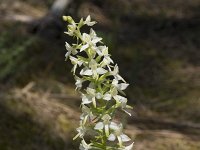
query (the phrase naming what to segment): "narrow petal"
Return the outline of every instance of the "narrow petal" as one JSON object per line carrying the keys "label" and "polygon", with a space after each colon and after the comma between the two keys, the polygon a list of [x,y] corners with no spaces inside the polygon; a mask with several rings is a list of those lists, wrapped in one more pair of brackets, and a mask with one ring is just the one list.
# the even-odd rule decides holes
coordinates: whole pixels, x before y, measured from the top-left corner
{"label": "narrow petal", "polygon": [[73,139],[74,140],[78,138],[80,134],[79,132]]}
{"label": "narrow petal", "polygon": [[85,21],[86,22],[90,22],[91,20],[91,19],[90,15],[88,15]]}
{"label": "narrow petal", "polygon": [[105,126],[105,131],[107,138],[109,135],[109,125],[107,123]]}
{"label": "narrow petal", "polygon": [[70,43],[65,42],[65,46],[68,51],[71,51],[72,49],[72,47],[68,44]]}
{"label": "narrow petal", "polygon": [[90,45],[86,44],[82,46],[80,50],[80,52],[81,52],[88,48],[89,46]]}
{"label": "narrow petal", "polygon": [[95,108],[96,108],[96,101],[94,96],[92,99],[92,101]]}
{"label": "narrow petal", "polygon": [[88,117],[88,116],[87,114],[84,118],[83,123],[84,126],[87,121]]}
{"label": "narrow petal", "polygon": [[122,80],[123,82],[127,82],[118,74],[114,77],[118,80]]}
{"label": "narrow petal", "polygon": [[69,52],[68,51],[65,55],[66,59],[67,60],[71,53]]}
{"label": "narrow petal", "polygon": [[91,144],[87,144],[84,139],[81,141],[81,143],[79,149],[82,150],[90,150],[92,148]]}
{"label": "narrow petal", "polygon": [[121,109],[130,116],[131,116],[131,113],[124,109]]}
{"label": "narrow petal", "polygon": [[134,142],[128,146],[126,146],[124,150],[132,150]]}
{"label": "narrow petal", "polygon": [[91,27],[90,31],[90,35],[91,37],[95,37],[96,35],[96,33]]}
{"label": "narrow petal", "polygon": [[123,144],[122,140],[120,136],[117,136],[117,137],[119,144],[120,147],[123,147]]}

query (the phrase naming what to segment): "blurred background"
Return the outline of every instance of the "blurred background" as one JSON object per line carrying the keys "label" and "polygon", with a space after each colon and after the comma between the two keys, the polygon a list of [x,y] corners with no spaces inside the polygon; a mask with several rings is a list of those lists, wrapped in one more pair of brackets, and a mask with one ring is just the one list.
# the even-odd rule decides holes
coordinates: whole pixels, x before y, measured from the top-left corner
{"label": "blurred background", "polygon": [[80,98],[74,91],[74,80],[70,71],[72,67],[69,62],[64,62],[65,48],[65,40],[70,43],[70,39],[63,33],[66,29],[66,23],[62,21],[62,15],[71,15],[76,21],[90,14],[92,18],[98,22],[94,29],[108,47],[114,61],[119,65],[120,73],[130,84],[126,92],[129,100],[129,104],[134,106],[132,117],[128,117],[126,121],[126,131],[135,141],[135,150],[200,150],[200,144],[200,0],[103,0],[9,0],[0,0],[0,150],[77,150],[79,141],[72,141],[72,137],[76,134],[75,128],[78,127],[80,111]]}

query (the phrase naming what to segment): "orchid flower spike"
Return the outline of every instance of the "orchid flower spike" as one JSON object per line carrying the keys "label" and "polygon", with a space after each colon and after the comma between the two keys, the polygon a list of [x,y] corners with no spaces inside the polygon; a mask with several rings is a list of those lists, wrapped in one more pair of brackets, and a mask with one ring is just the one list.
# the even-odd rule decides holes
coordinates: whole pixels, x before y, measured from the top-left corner
{"label": "orchid flower spike", "polygon": [[124,112],[131,116],[131,113],[127,110],[132,108],[127,104],[128,100],[125,95],[124,90],[130,85],[123,79],[119,73],[119,69],[118,65],[114,63],[112,59],[107,46],[103,45],[102,38],[97,36],[96,32],[91,28],[88,33],[84,32],[82,34],[81,30],[83,26],[93,26],[96,22],[91,20],[91,17],[89,16],[85,19],[82,18],[77,24],[72,17],[68,16],[63,16],[64,21],[68,22],[66,34],[71,37],[77,39],[76,43],[65,42],[65,46],[67,51],[65,55],[66,59],[69,59],[73,65],[72,72],[74,76],[76,89],[81,95],[81,107],[82,113],[80,117],[80,125],[77,129],[77,135],[72,139],[80,138],[81,140],[79,150],[132,150],[134,144],[127,145],[127,142],[131,141],[131,138],[123,132],[123,126],[120,121],[116,122],[114,118],[116,118],[116,111]]}

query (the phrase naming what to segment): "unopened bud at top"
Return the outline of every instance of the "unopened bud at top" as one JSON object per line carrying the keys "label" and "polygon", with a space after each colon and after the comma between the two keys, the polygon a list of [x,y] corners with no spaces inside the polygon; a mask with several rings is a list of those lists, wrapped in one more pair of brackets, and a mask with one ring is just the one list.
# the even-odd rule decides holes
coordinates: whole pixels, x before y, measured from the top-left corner
{"label": "unopened bud at top", "polygon": [[74,21],[71,16],[63,16],[63,20],[69,22],[70,23],[74,22]]}

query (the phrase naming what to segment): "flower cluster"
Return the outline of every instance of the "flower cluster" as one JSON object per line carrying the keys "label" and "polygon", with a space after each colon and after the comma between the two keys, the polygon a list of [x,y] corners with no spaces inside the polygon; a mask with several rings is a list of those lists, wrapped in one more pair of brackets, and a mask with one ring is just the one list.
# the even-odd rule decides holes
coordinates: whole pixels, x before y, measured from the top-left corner
{"label": "flower cluster", "polygon": [[[110,55],[108,52],[108,47],[103,45],[102,38],[98,37],[94,30],[91,28],[89,33],[81,33],[81,28],[85,25],[89,26],[93,26],[96,22],[92,21],[89,15],[86,19],[82,19],[77,23],[69,16],[63,16],[63,19],[69,23],[67,27],[69,29],[65,33],[74,38],[76,38],[76,43],[70,45],[70,44],[66,42],[66,46],[67,52],[65,57],[70,60],[73,65],[72,71],[75,78],[76,82],[75,81],[76,89],[80,92],[82,99],[81,106],[82,110],[82,114],[80,117],[80,125],[77,129],[78,134],[74,138],[80,137],[82,140],[80,144],[80,150],[131,150],[133,146],[133,143],[127,147],[124,143],[131,140],[127,135],[123,133],[123,125],[120,123],[117,124],[114,120],[116,110],[121,110],[130,115],[132,115],[126,110],[131,108],[131,106],[127,105],[127,99],[123,90],[125,90],[129,84],[119,75],[119,69],[117,65],[113,61],[110,57]],[[91,139],[90,141],[86,140],[85,136]]]}

